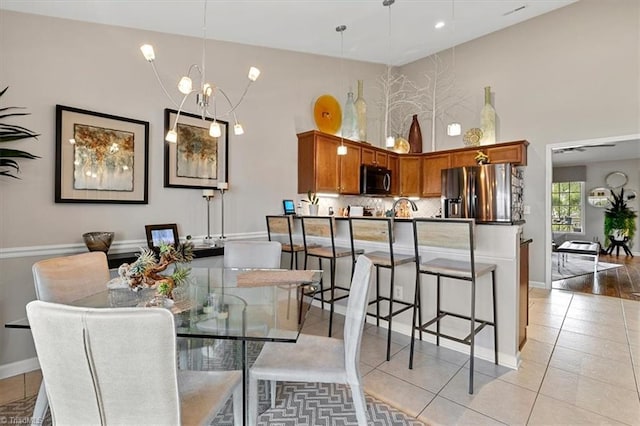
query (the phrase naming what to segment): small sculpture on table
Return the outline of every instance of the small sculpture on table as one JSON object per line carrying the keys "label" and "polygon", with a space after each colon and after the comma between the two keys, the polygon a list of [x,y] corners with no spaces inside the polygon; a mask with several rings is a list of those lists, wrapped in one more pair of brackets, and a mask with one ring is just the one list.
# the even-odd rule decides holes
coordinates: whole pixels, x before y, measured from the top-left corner
{"label": "small sculpture on table", "polygon": [[[170,298],[173,298],[173,290],[185,282],[191,272],[190,268],[177,265],[193,261],[193,243],[187,242],[175,246],[164,243],[160,245],[159,254],[159,259],[156,259],[155,253],[151,250],[147,248],[142,248],[137,260],[131,264],[124,263],[119,267],[118,272],[120,279],[128,284],[129,288],[135,291],[144,288],[155,288],[157,292]],[[173,262],[177,264],[171,275],[161,275]]]}

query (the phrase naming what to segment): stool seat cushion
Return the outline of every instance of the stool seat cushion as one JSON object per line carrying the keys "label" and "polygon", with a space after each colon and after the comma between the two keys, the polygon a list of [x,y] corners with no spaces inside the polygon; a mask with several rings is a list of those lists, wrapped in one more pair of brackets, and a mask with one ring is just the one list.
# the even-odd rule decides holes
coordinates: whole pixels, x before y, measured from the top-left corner
{"label": "stool seat cushion", "polygon": [[[313,256],[325,258],[334,258],[332,247],[328,246],[312,247],[307,246],[307,253],[309,256]],[[351,256],[352,252],[351,248],[347,247],[339,247],[335,246],[335,257],[337,258]],[[364,250],[360,249],[356,249],[354,254],[363,254]]]}
{"label": "stool seat cushion", "polygon": [[415,260],[415,255],[402,255],[394,254],[394,261],[392,265],[390,256],[388,252],[378,251],[369,252],[365,255],[377,266],[384,266],[388,267],[401,265],[414,262]]}
{"label": "stool seat cushion", "polygon": [[[470,262],[466,261],[461,261],[441,258],[437,258],[420,264],[420,271],[435,274],[455,276],[467,279],[471,279],[471,269]],[[495,270],[497,265],[475,262],[475,276],[478,277]]]}

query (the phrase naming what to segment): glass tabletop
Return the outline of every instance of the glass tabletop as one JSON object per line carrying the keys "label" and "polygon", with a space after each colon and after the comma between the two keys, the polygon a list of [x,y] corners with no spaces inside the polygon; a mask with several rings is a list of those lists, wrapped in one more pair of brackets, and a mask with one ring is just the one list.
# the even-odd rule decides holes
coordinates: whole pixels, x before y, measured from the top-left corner
{"label": "glass tabletop", "polygon": [[[128,288],[114,288],[74,301],[69,305],[98,308],[121,307],[163,307],[171,310],[175,316],[177,337],[206,338],[221,338],[243,340],[296,342],[314,292],[315,292],[323,271],[311,270],[271,270],[215,268],[192,268],[188,282],[174,290],[174,300],[156,298],[154,289],[142,289],[134,292]],[[5,324],[7,328],[29,328],[28,320],[23,319]]]}

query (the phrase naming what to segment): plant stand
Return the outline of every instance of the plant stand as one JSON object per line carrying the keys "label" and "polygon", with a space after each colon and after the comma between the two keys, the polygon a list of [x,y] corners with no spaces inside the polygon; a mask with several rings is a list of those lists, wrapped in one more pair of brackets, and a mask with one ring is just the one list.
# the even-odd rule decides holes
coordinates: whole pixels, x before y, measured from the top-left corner
{"label": "plant stand", "polygon": [[607,254],[612,255],[614,248],[616,249],[616,256],[619,256],[620,247],[622,247],[626,255],[634,257],[627,244],[630,238],[626,237],[622,240],[615,240],[613,234],[609,236],[610,243],[606,251]]}

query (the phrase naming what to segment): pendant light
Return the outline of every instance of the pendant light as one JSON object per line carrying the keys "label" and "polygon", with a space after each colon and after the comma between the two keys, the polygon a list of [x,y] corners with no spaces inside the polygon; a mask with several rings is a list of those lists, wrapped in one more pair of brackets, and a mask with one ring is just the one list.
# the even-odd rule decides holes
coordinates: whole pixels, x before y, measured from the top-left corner
{"label": "pendant light", "polygon": [[[340,34],[341,46],[341,62],[340,67],[341,73],[340,71],[341,79],[344,75],[344,31],[346,31],[347,27],[346,25],[338,25],[335,30]],[[344,140],[343,132],[341,130],[341,136],[340,145],[337,149],[337,155],[342,156],[347,155],[347,146],[345,146],[343,142]]]}
{"label": "pendant light", "polygon": [[393,5],[396,0],[383,0],[383,6],[388,8],[388,54],[389,56],[387,66],[386,88],[385,105],[385,118],[384,123],[385,145],[388,148],[393,148],[395,145],[395,137],[389,134],[389,103],[390,89],[389,85],[391,80],[391,58],[392,54],[391,45],[391,5]]}
{"label": "pendant light", "polygon": [[[447,125],[447,136],[459,136],[461,133],[461,124],[457,122],[453,122]],[[452,33],[455,33],[455,0],[452,0],[451,7],[451,23]],[[452,49],[452,67],[455,76],[455,43]]]}

